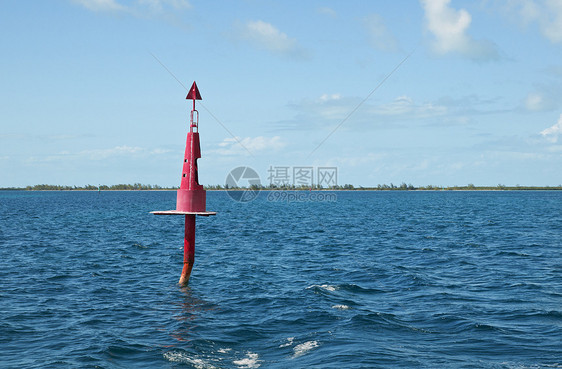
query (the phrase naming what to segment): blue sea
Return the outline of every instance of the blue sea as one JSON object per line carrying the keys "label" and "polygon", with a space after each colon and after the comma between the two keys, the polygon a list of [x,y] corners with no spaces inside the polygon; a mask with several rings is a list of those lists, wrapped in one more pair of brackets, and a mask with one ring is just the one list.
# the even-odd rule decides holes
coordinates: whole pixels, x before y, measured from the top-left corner
{"label": "blue sea", "polygon": [[301,192],[302,196],[273,196],[266,191],[250,202],[236,202],[225,192],[207,192],[207,209],[219,212],[215,217],[197,217],[196,260],[188,288],[177,285],[183,261],[183,216],[155,216],[149,211],[175,209],[175,191],[71,192],[0,191],[0,368],[562,368],[562,191],[454,192],[442,191],[332,192],[332,196],[313,196],[315,192]]}

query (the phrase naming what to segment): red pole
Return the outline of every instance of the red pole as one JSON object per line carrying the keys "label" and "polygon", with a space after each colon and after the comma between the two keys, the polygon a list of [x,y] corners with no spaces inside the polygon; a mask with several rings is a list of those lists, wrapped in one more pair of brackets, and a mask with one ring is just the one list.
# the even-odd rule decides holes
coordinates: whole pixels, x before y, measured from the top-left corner
{"label": "red pole", "polygon": [[189,214],[185,216],[185,223],[184,246],[184,254],[183,267],[181,275],[179,282],[180,285],[186,285],[189,281],[190,276],[193,266],[194,262],[195,250],[195,233],[196,215]]}

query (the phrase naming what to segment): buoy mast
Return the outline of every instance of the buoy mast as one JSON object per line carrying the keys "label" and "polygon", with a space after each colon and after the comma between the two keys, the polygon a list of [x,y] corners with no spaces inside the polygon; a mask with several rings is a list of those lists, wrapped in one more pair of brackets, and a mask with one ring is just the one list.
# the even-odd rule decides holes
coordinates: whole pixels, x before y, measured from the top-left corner
{"label": "buoy mast", "polygon": [[206,211],[206,192],[201,184],[199,184],[197,159],[201,158],[201,154],[198,127],[198,120],[199,116],[198,112],[195,108],[195,100],[202,100],[197,86],[194,81],[186,97],[193,100],[193,107],[190,114],[190,124],[187,136],[180,187],[177,193],[176,210],[160,211],[150,212],[157,215],[185,215],[184,250],[183,267],[179,282],[180,285],[186,285],[189,281],[195,258],[195,245],[196,215],[205,216],[216,215],[216,212],[212,212]]}

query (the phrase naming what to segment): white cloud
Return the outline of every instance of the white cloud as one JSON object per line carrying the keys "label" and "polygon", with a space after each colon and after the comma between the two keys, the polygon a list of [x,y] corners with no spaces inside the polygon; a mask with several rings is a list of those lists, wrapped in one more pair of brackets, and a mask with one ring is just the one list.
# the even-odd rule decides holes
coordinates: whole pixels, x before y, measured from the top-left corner
{"label": "white cloud", "polygon": [[561,114],[557,123],[550,127],[540,132],[541,135],[548,140],[553,143],[557,142],[559,137],[562,133],[562,114]]}
{"label": "white cloud", "polygon": [[524,23],[530,23],[536,20],[540,15],[540,10],[536,3],[535,4],[532,0],[516,1],[511,0],[510,2],[511,6],[515,5],[520,7],[519,14],[521,18]]}
{"label": "white cloud", "polygon": [[163,11],[166,6],[170,6],[172,8],[177,10],[186,9],[191,9],[191,4],[186,0],[138,0],[137,3],[142,6],[145,6],[155,11],[159,12]]}
{"label": "white cloud", "polygon": [[525,107],[529,110],[534,111],[538,111],[543,110],[544,106],[544,99],[542,95],[538,93],[530,93],[527,97],[525,101]]}
{"label": "white cloud", "polygon": [[541,28],[546,37],[551,41],[557,43],[562,42],[562,1],[548,0],[545,4],[547,11],[548,16],[546,21],[541,24]]}
{"label": "white cloud", "polygon": [[558,43],[562,42],[562,1],[558,0],[544,0],[540,1],[526,0],[511,0],[508,5],[512,8],[516,8],[519,16],[525,25],[535,23],[537,24],[542,34],[552,42],[554,43]]}
{"label": "white cloud", "polygon": [[364,18],[364,25],[368,32],[370,39],[371,44],[377,49],[384,51],[394,51],[398,50],[398,42],[385,25],[383,20],[381,16],[377,14],[372,14]]}
{"label": "white cloud", "polygon": [[134,2],[130,2],[125,5],[115,0],[70,0],[75,3],[79,4],[89,10],[97,12],[118,12],[116,11],[126,12],[132,15],[139,16],[173,14],[180,10],[191,9],[191,4],[186,0],[137,0]]}
{"label": "white cloud", "polygon": [[77,3],[92,11],[119,11],[126,10],[125,6],[121,5],[114,0],[73,0],[73,2]]}
{"label": "white cloud", "polygon": [[349,99],[344,99],[338,92],[333,94],[324,94],[312,101],[308,100],[303,101],[298,108],[300,110],[321,118],[323,120],[341,120],[350,110],[350,103]]}
{"label": "white cloud", "polygon": [[116,156],[130,155],[137,154],[141,153],[145,151],[143,148],[137,147],[132,147],[125,145],[121,146],[117,146],[112,148],[107,149],[103,149],[85,150],[79,153],[83,155],[89,156],[88,157],[93,160],[101,160]]}
{"label": "white cloud", "polygon": [[327,15],[334,18],[337,16],[337,12],[334,10],[328,7],[322,7],[318,9],[318,12],[321,14]]}
{"label": "white cloud", "polygon": [[426,22],[427,29],[432,33],[435,38],[433,45],[434,51],[439,54],[456,53],[474,60],[482,61],[498,59],[498,52],[495,45],[491,42],[486,40],[475,40],[467,34],[468,29],[472,20],[471,15],[464,9],[457,10],[449,6],[451,0],[420,0],[425,12]]}
{"label": "white cloud", "polygon": [[239,32],[239,37],[252,43],[258,47],[275,53],[290,56],[305,56],[302,50],[298,45],[296,39],[289,37],[271,24],[260,20],[256,21],[249,21],[240,27]]}
{"label": "white cloud", "polygon": [[354,167],[367,166],[372,167],[372,164],[378,162],[382,162],[384,158],[388,157],[388,153],[374,153],[370,152],[362,155],[352,156],[338,156],[333,158],[327,162],[322,163],[320,166],[336,166],[344,168],[350,167]]}
{"label": "white cloud", "polygon": [[168,149],[162,149],[158,148],[150,151],[150,154],[158,155],[161,154],[165,154],[173,151]]}
{"label": "white cloud", "polygon": [[67,150],[63,150],[55,154],[39,156],[32,156],[25,159],[26,163],[58,162],[59,163],[78,160],[84,160],[86,159],[95,161],[104,160],[117,157],[142,158],[153,155],[161,155],[172,151],[171,150],[158,148],[149,150],[141,147],[134,147],[126,145],[116,146],[112,148],[83,150],[79,152],[72,152]]}
{"label": "white cloud", "polygon": [[254,138],[250,137],[240,138],[240,137],[224,139],[219,145],[219,149],[213,150],[212,151],[222,155],[236,155],[248,153],[248,151],[253,154],[259,153],[267,150],[276,151],[286,146],[286,145],[282,140],[280,136],[268,137],[259,136]]}
{"label": "white cloud", "polygon": [[[361,102],[360,97],[346,97],[339,94],[324,94],[315,99],[304,99],[298,102],[291,103],[290,107],[296,111],[296,115],[290,120],[281,121],[277,123],[277,129],[284,130],[304,130],[338,126],[347,117],[342,128],[343,130],[348,126],[382,128],[397,127],[396,123],[402,121],[416,121],[424,119],[440,117],[439,121],[454,118],[454,121],[445,122],[449,125],[461,123],[464,112],[460,111],[459,107],[466,108],[466,99],[462,99],[465,104],[459,103],[445,103],[438,101],[415,101],[412,97],[404,95],[397,97],[389,102],[376,104],[368,102],[361,105],[359,109],[355,109]],[[352,111],[352,115],[348,117]]]}
{"label": "white cloud", "polygon": [[[160,0],[161,3],[168,4],[173,8],[176,9],[190,9],[191,7],[191,5],[189,1],[185,0]],[[151,0],[153,1],[155,0]]]}
{"label": "white cloud", "polygon": [[335,100],[339,100],[341,99],[341,95],[339,94],[323,94],[320,98],[320,100],[324,102],[325,101]]}
{"label": "white cloud", "polygon": [[551,111],[556,109],[562,105],[559,97],[562,92],[562,87],[557,83],[551,83],[547,84],[537,84],[534,91],[530,92],[524,100],[524,107],[530,111]]}
{"label": "white cloud", "polygon": [[416,103],[411,97],[403,95],[405,96],[400,96],[395,99],[391,103],[379,106],[374,109],[376,114],[390,116],[411,116],[417,118],[425,118],[433,116],[444,115],[447,111],[447,107],[440,105],[436,105],[432,103]]}
{"label": "white cloud", "polygon": [[547,150],[548,152],[553,153],[557,153],[562,152],[562,145],[552,145],[547,148]]}

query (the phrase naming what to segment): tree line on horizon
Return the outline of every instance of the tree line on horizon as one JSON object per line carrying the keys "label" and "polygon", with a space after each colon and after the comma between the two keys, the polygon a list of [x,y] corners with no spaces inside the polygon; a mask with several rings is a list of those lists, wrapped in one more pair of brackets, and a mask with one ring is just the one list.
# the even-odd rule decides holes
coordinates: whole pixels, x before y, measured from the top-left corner
{"label": "tree line on horizon", "polygon": [[180,187],[174,187],[170,188],[157,185],[144,184],[138,183],[134,184],[125,184],[109,185],[99,185],[97,186],[89,184],[84,186],[80,186],[54,185],[42,184],[31,186],[27,186],[24,188],[1,188],[4,190],[18,190],[41,191],[68,191],[75,190],[79,191],[81,190],[92,191],[133,190],[172,190]]}
{"label": "tree line on horizon", "polygon": [[[329,186],[324,187],[319,185],[292,185],[286,184],[282,185],[270,184],[266,186],[254,184],[248,187],[243,186],[239,187],[234,187],[227,185],[209,185],[203,187],[207,190],[282,190],[289,191],[312,190],[344,190],[395,191],[452,190],[562,190],[562,184],[555,187],[549,186],[508,186],[500,184],[496,186],[476,186],[472,183],[465,186],[440,186],[430,185],[417,187],[403,182],[401,185],[388,184],[380,184],[375,187],[356,187],[350,184]],[[16,187],[0,188],[0,190],[17,190],[40,191],[105,191],[162,190],[176,190],[180,187],[166,187],[155,185],[136,183],[134,184],[100,185],[98,186],[93,185],[77,186],[55,185],[41,184],[22,188]]]}

